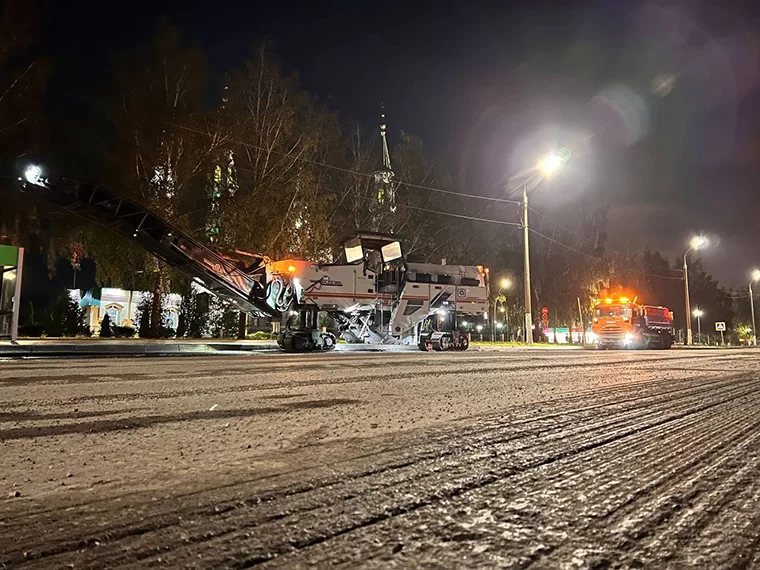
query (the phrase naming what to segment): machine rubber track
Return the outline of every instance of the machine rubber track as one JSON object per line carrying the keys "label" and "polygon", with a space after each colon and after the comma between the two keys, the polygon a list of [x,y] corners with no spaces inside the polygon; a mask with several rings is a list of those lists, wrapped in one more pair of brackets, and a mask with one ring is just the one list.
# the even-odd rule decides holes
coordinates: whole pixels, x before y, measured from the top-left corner
{"label": "machine rubber track", "polygon": [[448,351],[466,351],[469,347],[469,338],[465,335],[456,335],[451,332],[434,332],[421,335],[418,345],[418,348],[423,351],[435,351],[439,352]]}

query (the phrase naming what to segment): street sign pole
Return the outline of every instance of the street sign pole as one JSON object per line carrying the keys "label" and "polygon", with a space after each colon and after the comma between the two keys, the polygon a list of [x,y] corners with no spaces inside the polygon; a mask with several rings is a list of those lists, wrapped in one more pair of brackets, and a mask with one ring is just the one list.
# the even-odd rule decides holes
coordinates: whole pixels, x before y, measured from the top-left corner
{"label": "street sign pole", "polygon": [[724,341],[724,332],[726,329],[726,323],[724,322],[715,322],[715,330],[721,333],[721,345],[725,344]]}

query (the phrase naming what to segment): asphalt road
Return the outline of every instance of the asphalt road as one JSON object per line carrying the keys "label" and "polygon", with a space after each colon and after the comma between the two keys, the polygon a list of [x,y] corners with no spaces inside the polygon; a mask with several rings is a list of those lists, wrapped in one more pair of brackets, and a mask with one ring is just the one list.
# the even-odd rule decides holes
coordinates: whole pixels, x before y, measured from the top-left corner
{"label": "asphalt road", "polygon": [[233,355],[208,357],[0,361],[0,567],[114,568],[119,566],[425,568],[486,567],[519,568],[760,568],[760,352],[748,349],[632,352],[557,351],[296,355]]}

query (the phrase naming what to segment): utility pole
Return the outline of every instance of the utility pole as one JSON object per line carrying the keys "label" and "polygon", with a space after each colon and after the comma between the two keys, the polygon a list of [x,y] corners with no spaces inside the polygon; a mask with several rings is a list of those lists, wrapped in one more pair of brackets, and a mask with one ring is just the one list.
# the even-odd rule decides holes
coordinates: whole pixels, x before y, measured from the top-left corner
{"label": "utility pole", "polygon": [[524,295],[525,317],[524,321],[526,333],[525,339],[527,344],[533,345],[533,329],[532,318],[531,295],[530,269],[529,248],[528,206],[527,180],[523,185],[523,214],[524,250]]}
{"label": "utility pole", "polygon": [[524,294],[526,341],[529,345],[533,345],[533,331],[530,274],[529,242],[528,209],[528,184],[533,183],[535,188],[542,180],[553,177],[564,165],[570,157],[570,151],[564,147],[557,152],[551,152],[545,155],[537,166],[540,176],[526,179],[523,183],[522,220],[524,243]]}

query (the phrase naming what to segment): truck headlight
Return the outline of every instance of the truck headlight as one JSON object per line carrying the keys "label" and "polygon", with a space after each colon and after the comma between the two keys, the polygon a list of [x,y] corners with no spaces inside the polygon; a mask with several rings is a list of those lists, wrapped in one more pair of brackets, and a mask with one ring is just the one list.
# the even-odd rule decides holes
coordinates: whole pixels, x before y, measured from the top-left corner
{"label": "truck headlight", "polygon": [[630,333],[626,333],[625,338],[625,342],[628,343],[632,342],[634,337],[633,338],[633,334],[629,332]]}

